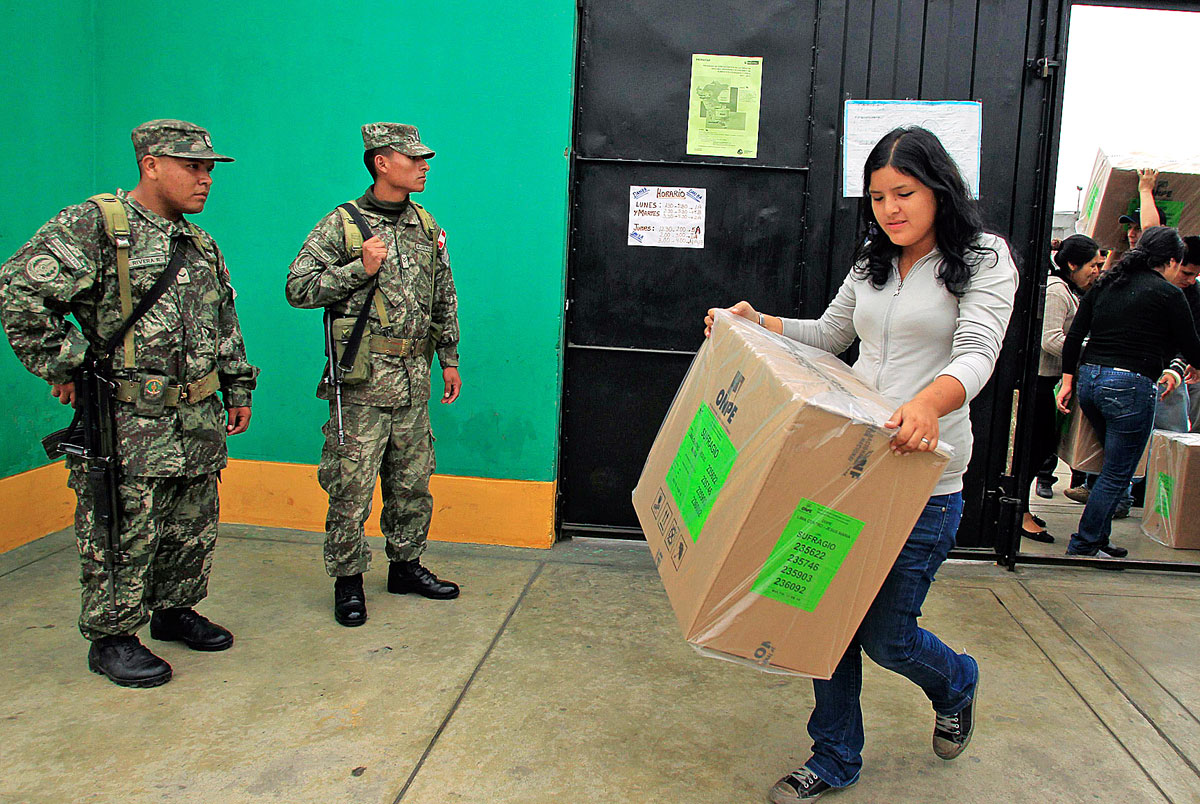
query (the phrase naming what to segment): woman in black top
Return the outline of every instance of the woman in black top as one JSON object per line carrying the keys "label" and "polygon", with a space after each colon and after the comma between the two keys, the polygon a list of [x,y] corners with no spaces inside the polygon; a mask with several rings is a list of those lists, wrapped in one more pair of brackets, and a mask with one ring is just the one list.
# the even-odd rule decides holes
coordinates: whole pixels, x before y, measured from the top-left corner
{"label": "woman in black top", "polygon": [[[1109,544],[1112,516],[1152,432],[1158,380],[1169,361],[1180,351],[1191,365],[1200,365],[1200,343],[1184,293],[1163,276],[1164,272],[1176,272],[1186,249],[1175,228],[1153,227],[1146,229],[1138,242],[1111,271],[1100,278],[1082,301],[1064,345],[1062,387],[1057,397],[1058,409],[1068,413],[1067,403],[1074,392],[1077,362],[1079,404],[1104,444],[1106,458],[1067,551],[1074,555],[1123,557],[1128,551]],[[1080,348],[1086,336],[1088,342],[1080,364]]]}

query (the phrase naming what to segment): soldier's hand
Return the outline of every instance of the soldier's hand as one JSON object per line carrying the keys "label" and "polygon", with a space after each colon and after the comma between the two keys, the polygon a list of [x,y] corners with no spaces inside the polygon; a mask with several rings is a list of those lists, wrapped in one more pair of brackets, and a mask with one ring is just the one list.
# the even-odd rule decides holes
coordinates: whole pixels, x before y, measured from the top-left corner
{"label": "soldier's hand", "polygon": [[449,404],[454,402],[459,397],[462,386],[462,379],[456,367],[448,367],[443,369],[444,393],[441,402],[444,404]]}
{"label": "soldier's hand", "polygon": [[362,260],[364,268],[369,276],[373,276],[377,274],[388,250],[386,244],[378,236],[374,236],[364,242],[362,248]]}
{"label": "soldier's hand", "polygon": [[75,406],[76,397],[74,381],[62,384],[51,384],[51,395],[58,399],[61,404]]}
{"label": "soldier's hand", "polygon": [[244,406],[242,407],[232,407],[228,409],[228,414],[227,435],[231,436],[246,432],[251,418],[251,408]]}

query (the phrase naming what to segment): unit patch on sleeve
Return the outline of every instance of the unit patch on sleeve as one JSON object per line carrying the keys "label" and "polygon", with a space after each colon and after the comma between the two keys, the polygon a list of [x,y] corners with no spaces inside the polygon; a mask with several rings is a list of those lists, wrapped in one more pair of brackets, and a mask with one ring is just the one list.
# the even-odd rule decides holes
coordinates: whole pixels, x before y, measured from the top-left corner
{"label": "unit patch on sleeve", "polygon": [[42,254],[35,256],[28,261],[25,269],[28,276],[33,280],[41,283],[48,282],[57,277],[60,271],[60,264],[51,256]]}

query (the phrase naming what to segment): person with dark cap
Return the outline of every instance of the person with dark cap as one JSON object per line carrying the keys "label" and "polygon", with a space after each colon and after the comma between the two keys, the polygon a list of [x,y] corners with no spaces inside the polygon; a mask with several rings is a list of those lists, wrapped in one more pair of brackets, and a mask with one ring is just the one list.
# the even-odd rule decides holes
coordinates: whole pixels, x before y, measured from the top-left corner
{"label": "person with dark cap", "polygon": [[204,210],[211,187],[214,163],[234,160],[215,152],[207,130],[182,120],[152,120],[131,131],[140,177],[133,191],[97,195],[54,216],[4,264],[0,316],[14,352],[29,370],[48,382],[58,401],[89,410],[84,371],[90,371],[111,389],[112,413],[96,427],[110,427],[116,460],[112,484],[97,483],[95,453],[68,453],[69,485],[76,493],[75,532],[81,560],[82,607],[78,628],[89,641],[88,668],[124,687],[153,687],[170,681],[172,668],[140,642],[135,632],[149,620],[152,639],[181,642],[199,652],[231,648],[234,636],[193,609],[205,597],[218,525],[217,473],[227,464],[226,437],[247,430],[257,369],[247,362],[228,270],[213,238],[184,217]]}
{"label": "person with dark cap", "polygon": [[[431,521],[432,501],[429,485],[435,462],[428,406],[431,395],[432,357],[437,354],[444,385],[441,403],[450,404],[458,398],[462,384],[459,373],[457,300],[444,231],[411,196],[424,190],[432,151],[422,142],[415,126],[393,123],[363,125],[364,162],[374,182],[359,199],[336,208],[317,223],[291,265],[286,283],[287,301],[297,308],[326,308],[327,346],[335,350],[316,393],[331,406],[317,478],[329,497],[324,552],[325,568],[334,579],[334,617],[343,626],[359,626],[367,620],[363,575],[372,560],[364,532],[377,476],[381,481],[383,504],[380,520],[389,561],[388,592],[402,594],[411,592],[433,599],[457,598],[460,587],[437,577],[420,563]],[[352,367],[342,368],[348,352],[356,352]]]}

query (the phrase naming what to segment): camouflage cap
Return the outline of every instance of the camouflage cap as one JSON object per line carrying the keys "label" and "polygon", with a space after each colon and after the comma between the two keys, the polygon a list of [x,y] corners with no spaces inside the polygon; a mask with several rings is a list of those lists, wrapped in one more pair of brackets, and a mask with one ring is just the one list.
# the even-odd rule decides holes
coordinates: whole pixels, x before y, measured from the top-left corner
{"label": "camouflage cap", "polygon": [[131,135],[135,150],[136,158],[140,161],[145,155],[166,156],[184,158],[207,159],[224,162],[233,162],[232,158],[214,152],[209,134],[205,129],[189,122],[172,119],[159,119],[143,123],[132,130]]}
{"label": "camouflage cap", "polygon": [[434,151],[421,142],[419,133],[416,127],[404,124],[381,122],[362,125],[362,133],[365,151],[381,147],[390,147],[398,152],[411,157],[430,158],[434,156]]}

